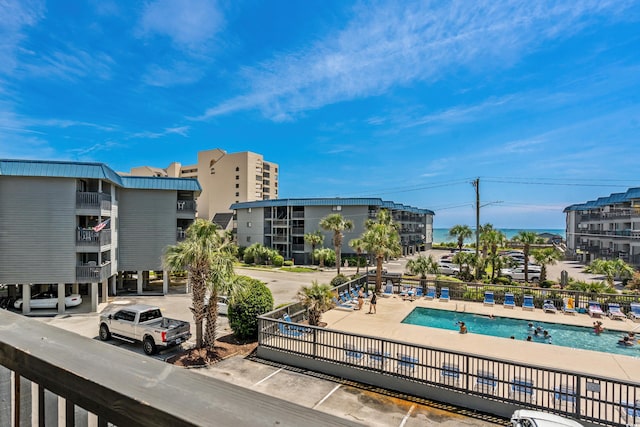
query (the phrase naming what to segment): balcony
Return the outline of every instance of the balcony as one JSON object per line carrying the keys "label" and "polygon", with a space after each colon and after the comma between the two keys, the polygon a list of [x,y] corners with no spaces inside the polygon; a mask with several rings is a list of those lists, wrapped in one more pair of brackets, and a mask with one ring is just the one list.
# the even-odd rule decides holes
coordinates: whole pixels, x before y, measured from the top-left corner
{"label": "balcony", "polygon": [[289,221],[287,220],[277,219],[279,220],[273,220],[272,222],[272,226],[275,227],[288,227]]}
{"label": "balcony", "polygon": [[[87,425],[106,426],[155,426],[159,427],[221,425],[302,425],[310,427],[333,425],[356,425],[349,421],[287,401],[168,364],[150,357],[140,355],[4,310],[0,310],[0,324],[5,326],[0,338],[0,377],[4,386],[0,390],[0,424],[4,426],[40,425],[45,426],[68,425]],[[56,408],[49,405],[55,398]]]}
{"label": "balcony", "polygon": [[176,241],[181,242],[179,241],[183,241],[186,237],[186,231],[181,228],[177,228],[176,233]]}
{"label": "balcony", "polygon": [[178,200],[177,203],[177,211],[180,212],[191,213],[195,213],[196,209],[196,202],[193,200]]}
{"label": "balcony", "polygon": [[293,211],[292,214],[292,218],[297,219],[304,219],[304,211]]}
{"label": "balcony", "polygon": [[85,265],[76,266],[76,280],[81,283],[96,283],[106,279],[109,277],[110,273],[111,262],[106,260],[101,266],[95,265],[90,265],[95,262],[90,262]]}
{"label": "balcony", "polygon": [[76,246],[92,246],[98,247],[112,244],[111,243],[111,229],[105,229],[101,231],[97,232],[92,229],[79,229],[76,233]]}
{"label": "balcony", "polygon": [[293,227],[292,230],[292,234],[297,235],[303,235],[304,233],[304,227]]}
{"label": "balcony", "polygon": [[304,244],[293,244],[292,247],[292,251],[297,252],[303,252],[304,250]]}
{"label": "balcony", "polygon": [[105,211],[111,211],[111,197],[109,194],[96,192],[76,192],[76,208],[81,209],[90,209],[95,210],[99,209]]}
{"label": "balcony", "polygon": [[288,237],[286,236],[273,236],[271,240],[275,243],[288,243]]}

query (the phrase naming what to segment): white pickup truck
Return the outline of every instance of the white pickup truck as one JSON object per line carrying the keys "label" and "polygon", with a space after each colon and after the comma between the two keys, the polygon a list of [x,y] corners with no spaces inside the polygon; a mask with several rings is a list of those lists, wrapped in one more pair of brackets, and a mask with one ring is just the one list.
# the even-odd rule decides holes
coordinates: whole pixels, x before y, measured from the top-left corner
{"label": "white pickup truck", "polygon": [[[524,271],[524,267],[516,267],[512,268],[504,268],[500,270],[500,275],[508,278],[511,280],[524,281],[525,277]],[[528,273],[528,277],[529,281],[534,282],[538,282],[541,277],[541,270],[531,266],[529,266]]]}
{"label": "white pickup truck", "polygon": [[161,311],[158,307],[141,304],[120,306],[115,310],[102,313],[99,319],[99,338],[105,342],[113,337],[129,342],[142,342],[144,352],[148,355],[152,355],[160,349],[164,349],[181,344],[191,337],[189,322],[162,317]]}

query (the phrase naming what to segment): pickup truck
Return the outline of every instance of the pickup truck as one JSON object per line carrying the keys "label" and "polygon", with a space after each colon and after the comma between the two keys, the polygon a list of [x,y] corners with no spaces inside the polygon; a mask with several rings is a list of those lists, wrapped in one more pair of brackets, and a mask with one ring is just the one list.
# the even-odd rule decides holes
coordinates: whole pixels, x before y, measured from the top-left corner
{"label": "pickup truck", "polygon": [[141,304],[119,306],[116,310],[106,312],[100,315],[99,322],[99,338],[103,341],[109,340],[113,337],[129,342],[142,342],[144,352],[148,355],[153,355],[160,349],[164,349],[181,344],[191,337],[189,322],[162,317],[161,311],[158,307]]}

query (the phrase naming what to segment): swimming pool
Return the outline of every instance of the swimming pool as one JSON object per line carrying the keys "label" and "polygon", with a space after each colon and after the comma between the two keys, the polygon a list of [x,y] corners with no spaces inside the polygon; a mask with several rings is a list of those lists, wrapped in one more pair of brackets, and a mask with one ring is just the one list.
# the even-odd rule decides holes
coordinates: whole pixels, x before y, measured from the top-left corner
{"label": "swimming pool", "polygon": [[544,322],[531,322],[536,326],[548,331],[551,336],[551,341],[535,336],[528,326],[529,321],[497,316],[492,319],[485,315],[416,307],[401,323],[451,330],[459,330],[457,322],[461,321],[465,323],[470,333],[506,338],[514,336],[516,340],[525,340],[530,334],[534,342],[546,343],[567,347],[640,357],[640,344],[630,347],[624,347],[617,344],[618,340],[624,335],[622,332],[606,331],[597,336],[591,328]]}

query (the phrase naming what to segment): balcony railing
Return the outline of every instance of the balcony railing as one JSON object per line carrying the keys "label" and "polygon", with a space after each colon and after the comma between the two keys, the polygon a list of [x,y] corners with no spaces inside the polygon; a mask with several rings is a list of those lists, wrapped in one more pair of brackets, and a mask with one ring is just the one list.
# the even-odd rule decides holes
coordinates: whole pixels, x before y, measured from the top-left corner
{"label": "balcony railing", "polygon": [[632,217],[636,217],[640,216],[640,209],[620,209],[618,210],[614,210],[607,212],[603,212],[591,213],[583,214],[578,216],[579,221],[595,221],[607,219],[627,219]]}
{"label": "balcony railing", "polygon": [[287,227],[289,222],[288,220],[284,220],[278,219],[280,220],[273,220],[272,222],[272,226],[275,227]]}
{"label": "balcony railing", "polygon": [[[300,425],[315,427],[334,425],[355,425],[353,422],[227,382],[177,367],[149,357],[140,355],[4,310],[0,310],[0,324],[4,326],[0,339],[0,379],[4,385],[0,390],[0,426],[39,425],[43,426],[66,425],[88,425],[183,427],[214,425]],[[57,408],[50,405],[50,397],[59,398]]]}
{"label": "balcony railing", "polygon": [[111,197],[108,193],[90,192],[76,192],[76,208],[83,209],[99,209],[107,211],[111,211]]}
{"label": "balcony railing", "polygon": [[273,242],[282,243],[288,243],[288,237],[284,236],[273,236],[272,240]]}
{"label": "balcony railing", "polygon": [[90,229],[78,229],[76,237],[76,244],[79,246],[103,246],[111,244],[111,229],[105,229],[101,231],[97,232]]}
{"label": "balcony railing", "polygon": [[99,266],[97,265],[84,265],[76,266],[76,281],[83,283],[93,283],[100,282],[105,279],[109,277],[110,269],[110,263],[112,262],[108,261]]}
{"label": "balcony railing", "polygon": [[183,241],[186,237],[186,231],[181,228],[178,228],[176,231],[176,239],[178,242]]}
{"label": "balcony railing", "polygon": [[296,234],[300,235],[304,234],[304,227],[293,227],[292,230],[292,234]]}
{"label": "balcony railing", "polygon": [[640,238],[640,230],[632,230],[628,229],[624,230],[595,230],[583,229],[577,231],[576,234],[583,235],[606,236],[619,238],[629,238],[636,239]]}
{"label": "balcony railing", "polygon": [[187,212],[192,213],[196,211],[196,202],[193,200],[178,200],[177,203],[177,211],[180,212]]}
{"label": "balcony railing", "polygon": [[292,247],[292,251],[296,251],[300,252],[304,251],[304,244],[293,244]]}

